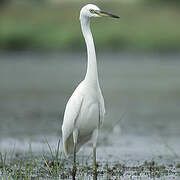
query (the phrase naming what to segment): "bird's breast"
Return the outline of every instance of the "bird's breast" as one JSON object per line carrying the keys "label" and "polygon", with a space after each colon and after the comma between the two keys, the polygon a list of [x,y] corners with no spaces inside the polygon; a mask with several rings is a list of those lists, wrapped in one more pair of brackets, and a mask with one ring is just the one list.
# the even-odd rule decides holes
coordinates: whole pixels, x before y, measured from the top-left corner
{"label": "bird's breast", "polygon": [[99,117],[99,108],[98,101],[91,101],[88,99],[84,99],[79,116],[78,117],[76,122],[76,126],[80,132],[80,134],[88,134],[94,131],[94,129],[98,127]]}

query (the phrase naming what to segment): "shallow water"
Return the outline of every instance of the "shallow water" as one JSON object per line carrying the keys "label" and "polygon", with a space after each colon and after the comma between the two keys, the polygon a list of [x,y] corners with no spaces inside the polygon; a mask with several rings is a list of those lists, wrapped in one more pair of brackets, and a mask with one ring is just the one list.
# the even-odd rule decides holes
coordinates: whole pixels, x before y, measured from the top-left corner
{"label": "shallow water", "polygon": [[[105,99],[107,113],[98,144],[98,160],[112,162],[119,161],[128,164],[136,164],[146,160],[156,159],[168,163],[176,163],[180,162],[180,95],[180,56],[145,55],[111,54],[98,54],[98,65],[101,85]],[[76,86],[83,79],[86,68],[86,55],[79,53],[70,54],[60,53],[27,53],[0,53],[0,151],[28,151],[30,144],[33,152],[49,151],[45,139],[47,138],[50,145],[55,149],[58,139],[61,135],[61,127],[63,114],[66,102]],[[86,155],[91,153],[91,146],[87,145],[80,151],[79,156]]]}

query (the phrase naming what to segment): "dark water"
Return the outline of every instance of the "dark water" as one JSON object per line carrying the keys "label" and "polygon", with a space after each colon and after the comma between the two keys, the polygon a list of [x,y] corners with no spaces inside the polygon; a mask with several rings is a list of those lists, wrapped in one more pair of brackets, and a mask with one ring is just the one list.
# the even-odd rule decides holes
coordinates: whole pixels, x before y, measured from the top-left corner
{"label": "dark water", "polygon": [[[107,113],[99,140],[98,151],[98,158],[110,161],[125,161],[130,164],[143,160],[157,158],[162,155],[165,162],[180,162],[180,66],[180,56],[140,55],[114,54],[98,54],[98,65],[101,85],[105,100]],[[30,143],[33,152],[40,152],[47,149],[47,144],[43,142],[46,137],[51,146],[55,147],[62,132],[60,132],[63,114],[66,102],[76,86],[83,79],[86,68],[86,55],[81,53],[77,54],[51,53],[52,54],[22,53],[10,53],[12,54],[0,53],[0,151],[11,151],[12,148],[18,151],[28,151]],[[86,145],[79,154],[91,154],[91,146]]]}

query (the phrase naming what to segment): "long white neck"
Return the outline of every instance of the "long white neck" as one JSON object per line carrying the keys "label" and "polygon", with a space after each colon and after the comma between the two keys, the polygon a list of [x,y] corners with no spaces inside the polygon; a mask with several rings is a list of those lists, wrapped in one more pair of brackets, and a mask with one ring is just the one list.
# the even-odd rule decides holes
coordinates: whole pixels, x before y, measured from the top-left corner
{"label": "long white neck", "polygon": [[82,17],[80,19],[81,25],[83,36],[84,36],[87,48],[87,55],[88,59],[87,70],[86,74],[85,79],[86,82],[91,84],[92,85],[98,85],[98,78],[97,67],[96,56],[94,43],[92,35],[90,28],[90,18]]}

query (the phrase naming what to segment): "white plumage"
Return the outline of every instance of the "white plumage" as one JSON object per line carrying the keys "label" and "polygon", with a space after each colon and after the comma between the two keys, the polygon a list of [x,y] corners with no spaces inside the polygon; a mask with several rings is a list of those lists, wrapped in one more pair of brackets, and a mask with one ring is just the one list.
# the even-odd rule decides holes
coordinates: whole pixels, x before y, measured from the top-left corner
{"label": "white plumage", "polygon": [[[73,153],[73,149],[74,145],[73,140],[73,132],[76,128],[78,132],[77,143],[77,152],[81,146],[85,143],[89,141],[94,131],[102,124],[104,117],[105,112],[104,101],[100,88],[98,78],[96,59],[96,57],[93,39],[90,29],[90,9],[99,10],[97,6],[89,4],[82,8],[80,15],[80,19],[82,31],[86,42],[88,54],[88,61],[87,72],[85,78],[78,86],[70,98],[66,106],[63,123],[62,128],[63,139],[63,143],[64,151],[67,156]],[[96,14],[93,16],[98,17]]]}
{"label": "white plumage", "polygon": [[95,129],[97,129],[102,122],[104,117],[105,110],[104,106],[104,102],[99,86],[95,87],[91,87],[91,85],[85,80],[83,80],[76,89],[67,103],[65,112],[63,125],[62,127],[63,137],[64,151],[67,156],[73,153],[73,149],[74,145],[73,140],[73,129],[77,129],[78,133],[77,142],[77,152],[81,146],[88,141],[89,141]]}
{"label": "white plumage", "polygon": [[82,82],[78,86],[70,98],[66,106],[62,128],[63,145],[64,151],[67,156],[74,153],[74,175],[77,167],[75,166],[76,160],[76,153],[80,148],[83,145],[91,139],[92,135],[94,136],[93,143],[93,161],[96,172],[96,144],[98,135],[98,131],[103,122],[105,112],[104,101],[99,84],[97,68],[96,57],[95,49],[93,39],[90,28],[90,18],[95,17],[108,16],[116,18],[120,18],[118,16],[102,11],[95,5],[91,4],[88,4],[81,9],[80,14],[80,20],[82,32],[85,39],[86,44],[87,48],[87,55],[88,59],[86,76]]}

